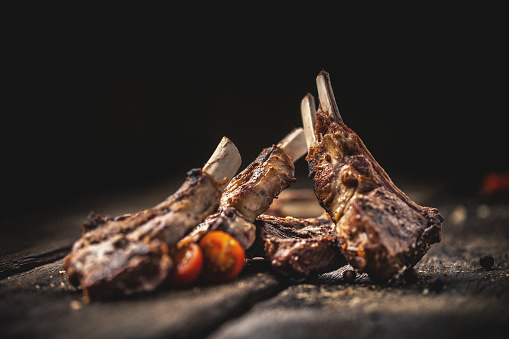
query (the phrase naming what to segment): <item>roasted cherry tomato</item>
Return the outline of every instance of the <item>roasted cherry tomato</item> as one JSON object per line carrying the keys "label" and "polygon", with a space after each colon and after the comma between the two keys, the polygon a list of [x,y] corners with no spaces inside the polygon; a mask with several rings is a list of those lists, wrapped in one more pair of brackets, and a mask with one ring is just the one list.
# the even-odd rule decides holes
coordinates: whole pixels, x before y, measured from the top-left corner
{"label": "roasted cherry tomato", "polygon": [[201,273],[203,265],[203,255],[200,247],[195,243],[190,243],[177,250],[177,251],[173,258],[175,262],[175,266],[168,280],[171,285],[184,285],[192,283]]}
{"label": "roasted cherry tomato", "polygon": [[227,233],[220,231],[211,231],[200,240],[199,244],[203,252],[204,262],[202,274],[206,279],[212,282],[225,282],[233,279],[242,271],[245,260],[245,251],[238,241]]}

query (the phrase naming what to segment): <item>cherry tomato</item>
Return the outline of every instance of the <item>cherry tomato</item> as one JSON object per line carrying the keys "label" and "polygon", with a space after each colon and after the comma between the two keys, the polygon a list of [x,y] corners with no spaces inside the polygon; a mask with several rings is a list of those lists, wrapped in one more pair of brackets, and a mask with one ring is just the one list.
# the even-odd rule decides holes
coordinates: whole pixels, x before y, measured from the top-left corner
{"label": "cherry tomato", "polygon": [[209,281],[218,283],[232,280],[242,271],[245,260],[245,251],[238,241],[227,233],[220,231],[211,231],[200,240],[199,244],[203,252],[204,260],[202,275]]}
{"label": "cherry tomato", "polygon": [[203,265],[203,255],[200,247],[195,243],[191,243],[179,248],[174,256],[175,266],[168,280],[170,284],[179,286],[192,283],[201,273]]}

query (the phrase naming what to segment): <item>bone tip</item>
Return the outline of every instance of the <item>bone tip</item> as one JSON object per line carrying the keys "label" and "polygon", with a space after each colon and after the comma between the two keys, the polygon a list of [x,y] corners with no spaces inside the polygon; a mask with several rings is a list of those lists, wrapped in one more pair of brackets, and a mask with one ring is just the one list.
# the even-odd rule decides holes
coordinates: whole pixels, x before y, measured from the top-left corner
{"label": "bone tip", "polygon": [[234,154],[232,154],[232,158],[234,158],[236,163],[238,163],[240,167],[241,160],[241,156],[239,151],[237,147],[230,139],[225,136],[224,136],[221,141],[221,145],[222,143],[226,148],[226,145],[228,145],[228,149]]}
{"label": "bone tip", "polygon": [[234,145],[235,146],[233,143],[228,137],[224,136],[223,136],[219,144],[219,147],[223,147],[230,143]]}
{"label": "bone tip", "polygon": [[329,78],[329,73],[323,69],[322,69],[318,75],[318,76],[317,78],[323,77],[328,78]]}
{"label": "bone tip", "polygon": [[303,128],[299,127],[295,128],[276,145],[284,150],[290,157],[294,163],[296,161],[300,158],[307,153],[307,146]]}
{"label": "bone tip", "polygon": [[302,104],[306,104],[310,103],[314,101],[314,96],[310,93],[308,92],[303,98],[301,101]]}
{"label": "bone tip", "polygon": [[234,149],[234,153],[240,156],[240,152],[239,152],[237,147],[236,146],[228,137],[224,136],[221,140],[220,144],[223,145],[229,145],[229,146],[233,151]]}
{"label": "bone tip", "polygon": [[300,137],[301,134],[303,134],[303,128],[301,127],[296,127],[282,139],[281,139],[277,145],[278,147],[282,147],[282,148],[286,147],[289,143],[296,139]]}
{"label": "bone tip", "polygon": [[221,179],[225,177],[231,179],[235,174],[240,166],[241,162],[241,157],[237,147],[231,140],[226,137],[223,137],[208,162],[204,165],[203,170],[216,179]]}
{"label": "bone tip", "polygon": [[295,136],[298,137],[300,137],[302,135],[304,135],[304,131],[302,127],[296,127],[298,128],[294,128],[291,133]]}

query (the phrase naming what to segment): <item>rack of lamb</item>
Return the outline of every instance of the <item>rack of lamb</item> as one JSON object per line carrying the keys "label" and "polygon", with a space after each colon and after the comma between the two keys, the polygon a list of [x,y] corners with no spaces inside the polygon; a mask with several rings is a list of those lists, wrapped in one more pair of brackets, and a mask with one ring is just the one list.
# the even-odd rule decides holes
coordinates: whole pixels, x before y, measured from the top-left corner
{"label": "rack of lamb", "polygon": [[235,145],[228,138],[224,137],[209,160],[202,169],[194,169],[188,172],[188,178],[177,191],[155,207],[135,213],[112,218],[91,213],[84,224],[82,237],[73,244],[71,253],[64,259],[64,267],[72,283],[81,287],[85,296],[91,298],[101,298],[116,295],[128,295],[152,290],[167,280],[175,265],[171,254],[177,243],[194,227],[202,221],[218,207],[222,191],[239,168],[241,161],[240,155]]}
{"label": "rack of lamb", "polygon": [[382,167],[376,161],[356,133],[345,125],[339,112],[332,89],[328,72],[323,71],[316,77],[320,104],[316,112],[313,98],[309,93],[302,101],[302,110],[304,129],[309,148],[307,159],[309,167],[309,173],[314,182],[315,194],[323,208],[327,211],[335,225],[341,252],[350,264],[360,272],[366,272],[373,281],[385,281],[414,266],[428,250],[431,244],[441,241],[441,227],[443,218],[437,209],[418,205],[396,187]]}

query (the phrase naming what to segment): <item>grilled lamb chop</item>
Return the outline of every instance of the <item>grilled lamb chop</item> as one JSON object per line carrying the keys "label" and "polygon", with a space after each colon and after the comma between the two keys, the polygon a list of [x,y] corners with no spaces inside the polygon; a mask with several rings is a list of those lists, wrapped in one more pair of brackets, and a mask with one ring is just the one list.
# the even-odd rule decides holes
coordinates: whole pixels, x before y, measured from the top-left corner
{"label": "grilled lamb chop", "polygon": [[303,129],[299,128],[294,130],[277,144],[263,150],[249,166],[232,179],[222,194],[218,211],[208,217],[203,223],[199,225],[183,240],[182,244],[192,241],[197,241],[204,233],[214,230],[220,230],[230,234],[240,242],[244,249],[248,249],[254,242],[256,235],[256,228],[254,224],[256,217],[268,209],[273,200],[282,191],[296,180],[294,176],[294,162],[304,155],[307,150]]}
{"label": "grilled lamb chop", "polygon": [[342,252],[350,264],[360,272],[367,272],[374,281],[384,281],[415,265],[429,249],[430,245],[441,241],[441,225],[443,218],[437,209],[419,206],[397,188],[383,169],[372,156],[356,133],[344,124],[339,112],[332,90],[328,73],[322,71],[317,78],[320,106],[315,119],[313,99],[309,93],[302,101],[303,119],[309,150],[307,158],[310,174],[314,181],[315,193],[321,205],[329,214],[335,224]]}
{"label": "grilled lamb chop", "polygon": [[85,296],[93,298],[121,294],[127,295],[139,292],[152,290],[165,280],[173,266],[169,252],[183,236],[217,208],[222,190],[240,166],[240,155],[234,144],[224,137],[212,156],[202,169],[194,169],[189,172],[186,180],[177,191],[155,207],[132,214],[114,218],[91,214],[84,223],[83,236],[73,245],[72,252],[64,259],[64,266],[72,283],[82,286]]}
{"label": "grilled lamb chop", "polygon": [[329,272],[345,265],[346,261],[340,252],[337,242],[337,237],[334,224],[327,214],[317,218],[308,218],[278,217],[261,214],[256,221],[258,231],[257,242],[261,243],[263,250],[262,256],[271,263],[272,268],[279,273],[296,278],[302,278],[318,274]]}

